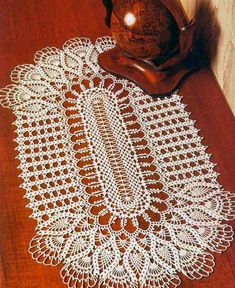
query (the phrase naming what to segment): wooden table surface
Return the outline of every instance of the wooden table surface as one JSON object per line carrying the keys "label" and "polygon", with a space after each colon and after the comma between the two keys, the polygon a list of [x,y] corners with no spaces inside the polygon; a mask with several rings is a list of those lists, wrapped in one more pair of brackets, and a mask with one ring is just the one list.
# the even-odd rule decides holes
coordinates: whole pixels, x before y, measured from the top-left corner
{"label": "wooden table surface", "polygon": [[[61,47],[66,40],[78,36],[86,36],[94,40],[99,36],[111,34],[103,22],[105,12],[100,0],[0,0],[0,86],[3,87],[10,82],[9,75],[14,66],[26,63],[33,63],[33,56],[36,51],[48,46],[54,46]],[[10,110],[0,108],[0,272],[0,288],[43,288],[47,287],[54,288],[65,287],[59,275],[60,267],[47,267],[36,263],[27,251],[29,242],[34,234],[35,221],[28,218],[32,211],[24,206],[29,202],[24,197],[24,191],[18,187],[22,181],[18,177],[19,172],[17,165],[14,137],[14,127],[10,124],[15,120]],[[198,121],[196,126],[202,129],[201,133],[205,138],[202,143],[209,146],[208,152],[213,154],[212,161],[219,164],[215,169],[220,173],[219,182],[224,185],[226,190],[235,191],[234,165],[235,161],[235,122],[232,113],[228,107],[226,101],[209,69],[205,68],[192,76],[185,83],[180,91],[181,95],[185,96],[183,101],[189,105],[187,109],[191,112],[192,118]],[[216,264],[215,272],[208,278],[202,280],[190,281],[182,276],[182,288],[235,288],[235,243],[233,243],[226,253],[216,256]]]}

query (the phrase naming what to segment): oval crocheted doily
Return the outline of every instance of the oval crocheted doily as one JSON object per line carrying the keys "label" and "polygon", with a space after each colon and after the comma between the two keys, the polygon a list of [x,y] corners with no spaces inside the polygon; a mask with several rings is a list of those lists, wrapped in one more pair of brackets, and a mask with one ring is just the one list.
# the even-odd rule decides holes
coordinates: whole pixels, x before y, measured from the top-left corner
{"label": "oval crocheted doily", "polygon": [[108,74],[99,67],[97,60],[98,54],[115,46],[111,37],[102,37],[93,44],[87,38],[77,38],[67,41],[62,49],[46,48],[35,54],[35,65],[23,65],[16,67],[11,76],[14,83],[1,90],[0,102],[3,106],[11,108],[16,116],[15,124],[16,128],[21,174],[26,195],[30,202],[28,206],[33,210],[32,217],[37,220],[36,235],[31,242],[29,250],[35,260],[48,266],[62,264],[61,276],[69,288],[94,286],[119,288],[123,287],[162,288],[176,287],[181,283],[177,273],[182,273],[191,279],[199,279],[213,272],[214,262],[211,252],[221,252],[226,250],[233,238],[233,229],[222,221],[234,219],[235,212],[232,194],[225,192],[216,180],[218,175],[213,169],[215,165],[210,161],[197,130],[181,102],[181,97],[175,94],[170,97],[162,99],[153,99],[134,84]]}

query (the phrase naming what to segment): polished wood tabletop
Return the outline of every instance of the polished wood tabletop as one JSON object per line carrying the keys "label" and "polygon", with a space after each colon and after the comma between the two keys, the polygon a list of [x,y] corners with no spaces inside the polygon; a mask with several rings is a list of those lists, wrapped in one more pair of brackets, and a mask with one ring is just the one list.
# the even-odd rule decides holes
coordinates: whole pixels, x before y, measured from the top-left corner
{"label": "polished wood tabletop", "polygon": [[[104,22],[105,11],[100,0],[0,0],[0,86],[3,87],[10,83],[10,72],[17,65],[27,63],[33,63],[34,52],[48,46],[61,47],[66,40],[78,36],[86,36],[94,40],[98,37],[111,34]],[[65,288],[59,273],[60,267],[54,267],[37,264],[31,257],[28,251],[28,245],[34,234],[35,221],[29,218],[32,211],[25,207],[29,201],[23,197],[25,192],[19,187],[22,182],[18,176],[20,171],[17,167],[19,163],[15,158],[17,154],[15,150],[16,144],[13,140],[16,136],[14,131],[15,127],[11,125],[15,118],[10,110],[0,108],[0,274],[0,288],[7,288]],[[209,146],[208,152],[213,154],[212,161],[218,164],[215,169],[220,173],[219,180],[226,190],[235,191],[234,165],[235,161],[235,123],[234,118],[216,81],[208,68],[204,68],[190,77],[183,85],[179,93],[184,96],[183,101],[188,105],[187,110],[192,112],[191,118],[197,120],[196,127],[202,129],[200,133],[204,137],[203,144]],[[216,263],[215,272],[209,277],[201,280],[191,281],[182,276],[182,288],[235,288],[235,242],[226,252],[216,256]],[[235,222],[231,223],[235,226]]]}

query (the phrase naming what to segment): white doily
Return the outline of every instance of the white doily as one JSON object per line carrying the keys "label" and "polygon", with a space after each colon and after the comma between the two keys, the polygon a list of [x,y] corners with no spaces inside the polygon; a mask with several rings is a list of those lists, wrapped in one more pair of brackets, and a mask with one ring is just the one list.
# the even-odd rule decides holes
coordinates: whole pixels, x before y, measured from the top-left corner
{"label": "white doily", "polygon": [[33,210],[32,217],[37,220],[36,235],[31,242],[29,250],[35,260],[46,265],[55,265],[62,264],[61,276],[68,287],[92,287],[97,283],[99,287],[128,288],[140,287],[171,288],[180,285],[179,271],[191,279],[199,279],[213,272],[214,261],[210,251],[219,253],[226,250],[233,238],[233,229],[222,221],[234,219],[235,212],[232,194],[225,192],[216,180],[218,175],[213,169],[215,165],[211,163],[196,129],[178,94],[162,99],[153,99],[131,82],[117,78],[103,71],[97,63],[98,54],[113,47],[113,40],[108,37],[97,39],[95,45],[87,38],[77,38],[67,41],[62,49],[46,48],[35,54],[35,65],[22,65],[15,68],[11,76],[14,83],[1,90],[0,103],[4,106],[12,109],[17,118],[15,122],[21,173],[26,196],[30,202],[28,206]]}

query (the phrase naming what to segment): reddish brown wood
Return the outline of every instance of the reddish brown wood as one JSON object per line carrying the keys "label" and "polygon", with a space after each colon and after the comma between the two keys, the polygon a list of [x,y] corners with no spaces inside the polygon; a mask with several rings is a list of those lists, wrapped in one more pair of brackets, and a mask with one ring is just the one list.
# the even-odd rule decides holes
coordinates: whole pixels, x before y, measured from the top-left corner
{"label": "reddish brown wood", "polygon": [[[114,1],[108,0],[102,0],[107,11],[105,22],[111,29],[112,33],[117,44],[116,48],[105,52],[99,56],[99,62],[102,68],[112,73],[126,78],[133,81],[147,92],[153,96],[160,96],[172,93],[182,82],[187,77],[199,68],[196,54],[192,53],[193,47],[193,38],[195,23],[188,21],[178,0],[172,1],[173,0],[130,1],[118,0]],[[130,14],[133,18],[133,23],[129,23],[125,18]]]}
{"label": "reddish brown wood", "polygon": [[182,8],[181,4],[179,0],[160,0],[163,5],[171,12],[175,19],[178,25],[179,29],[183,29],[182,28],[187,26],[189,23],[188,19]]}
{"label": "reddish brown wood", "polygon": [[116,75],[124,77],[134,82],[149,94],[155,97],[159,97],[169,95],[178,88],[183,81],[185,79],[195,71],[199,69],[199,66],[196,60],[194,55],[189,55],[186,59],[182,59],[182,62],[174,65],[169,69],[160,70],[155,66],[153,62],[149,61],[144,61],[140,59],[131,58],[122,53],[122,52],[117,46],[115,48],[100,54],[98,59],[100,65],[103,69]]}
{"label": "reddish brown wood", "polygon": [[[0,83],[2,87],[9,83],[10,72],[17,64],[32,63],[34,52],[46,46],[55,46],[60,47],[67,39],[77,36],[86,36],[93,39],[110,33],[103,23],[105,12],[100,0],[50,0],[46,1],[18,0],[14,1],[8,0],[0,0]],[[28,218],[32,211],[24,206],[29,202],[23,198],[24,191],[18,188],[22,181],[18,177],[20,172],[17,168],[18,162],[15,158],[16,154],[15,148],[16,144],[12,141],[15,136],[14,128],[11,124],[14,118],[10,110],[0,108],[0,226],[0,288],[43,288],[47,287],[56,288],[65,287],[59,275],[60,267],[47,267],[36,263],[27,251],[29,242],[34,234],[35,221]],[[218,163],[216,170],[221,173],[219,180],[227,190],[235,191],[234,171],[235,153],[235,141],[234,137],[235,127],[234,118],[226,103],[225,99],[212,75],[208,69],[203,69],[192,76],[187,80],[179,93],[185,96],[183,101],[189,105],[188,110],[192,112],[192,118],[197,120],[196,126],[202,129],[201,135],[205,137],[203,143],[209,146],[208,152],[213,154],[212,161]],[[233,243],[231,248],[225,253],[216,256],[217,266],[214,273],[208,278],[197,281],[191,281],[183,277],[182,288],[235,288],[235,244]]]}
{"label": "reddish brown wood", "polygon": [[178,42],[179,28],[174,17],[166,7],[158,0],[117,0],[112,2],[111,27],[112,33],[118,46],[129,55],[136,58],[153,59],[165,58],[174,50]]}

